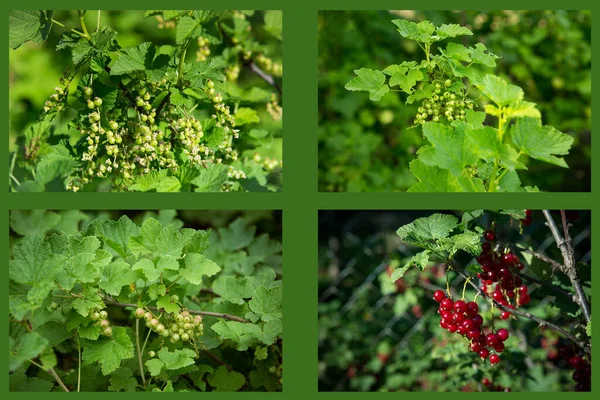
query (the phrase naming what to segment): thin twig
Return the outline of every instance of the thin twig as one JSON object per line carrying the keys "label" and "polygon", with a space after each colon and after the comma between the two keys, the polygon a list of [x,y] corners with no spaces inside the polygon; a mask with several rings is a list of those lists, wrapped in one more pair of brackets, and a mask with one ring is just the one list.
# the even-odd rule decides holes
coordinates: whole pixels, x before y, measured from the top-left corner
{"label": "thin twig", "polygon": [[247,65],[250,67],[251,71],[255,73],[257,75],[267,83],[276,89],[280,95],[282,94],[282,90],[275,80],[275,78],[264,71],[257,65],[252,61],[250,61]]}
{"label": "thin twig", "polygon": [[577,270],[575,265],[574,252],[571,245],[571,237],[568,230],[568,224],[565,213],[561,209],[561,214],[565,238],[561,237],[557,226],[549,211],[543,209],[543,213],[546,218],[547,224],[562,255],[564,262],[564,269],[561,270],[570,280],[575,290],[577,297],[577,301],[582,310],[585,318],[588,323],[591,321],[591,313],[587,299],[579,278],[577,274]]}
{"label": "thin twig", "polygon": [[46,369],[41,365],[33,360],[29,360],[32,364],[49,373],[56,381],[62,389],[66,392],[70,392],[68,388],[64,385],[63,381],[60,378],[56,373],[53,368]]}
{"label": "thin twig", "polygon": [[138,355],[138,359],[139,365],[142,381],[144,387],[146,386],[145,373],[143,366],[141,349],[140,348],[140,336],[139,338],[140,331],[139,327],[140,323],[140,319],[136,319],[136,346]]}
{"label": "thin twig", "polygon": [[204,352],[212,359],[218,363],[224,366],[230,371],[232,370],[232,367],[228,364],[212,353],[208,350],[207,349],[203,349]]}
{"label": "thin twig", "polygon": [[[239,317],[223,313],[210,312],[206,311],[186,310],[191,314],[199,315],[208,316],[225,319],[238,322],[245,323],[250,322],[245,319],[240,317]],[[138,305],[130,303],[122,303],[106,299],[104,301],[107,305],[112,305],[122,307],[130,307],[137,308]],[[162,309],[155,307],[145,307],[155,311],[161,311]]]}
{"label": "thin twig", "polygon": [[[586,353],[591,354],[591,347],[586,343],[577,339],[577,338],[564,329],[550,322],[540,318],[530,313],[519,310],[515,308],[511,308],[498,302],[492,298],[486,293],[475,283],[471,280],[469,283],[481,296],[490,301],[498,308],[509,313],[529,319],[536,322],[541,326],[546,326],[551,329],[552,329],[561,334],[570,340],[585,351]],[[460,266],[456,264],[451,264],[454,270],[465,279],[468,279],[469,277]]]}

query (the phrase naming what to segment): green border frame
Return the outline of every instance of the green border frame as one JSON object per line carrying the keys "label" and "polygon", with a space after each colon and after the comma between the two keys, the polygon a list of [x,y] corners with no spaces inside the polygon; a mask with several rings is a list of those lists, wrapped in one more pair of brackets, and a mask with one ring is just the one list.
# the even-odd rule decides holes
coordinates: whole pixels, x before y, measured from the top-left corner
{"label": "green border frame", "polygon": [[[285,280],[284,313],[284,393],[267,395],[280,398],[304,398],[311,396],[326,399],[347,397],[347,393],[317,393],[317,336],[318,332],[317,299],[317,209],[399,209],[534,208],[598,209],[600,198],[593,193],[487,194],[450,194],[362,193],[317,193],[317,10],[322,9],[406,9],[415,8],[440,9],[479,9],[483,7],[509,9],[546,9],[550,8],[595,9],[600,2],[573,0],[567,3],[553,0],[528,2],[509,0],[497,4],[478,1],[430,1],[415,3],[387,0],[312,0],[299,2],[266,0],[225,0],[209,2],[177,1],[168,3],[169,8],[280,9],[284,10],[284,69],[283,88],[286,95],[284,101],[284,184],[282,193],[266,194],[258,193],[236,194],[80,193],[74,194],[62,193],[18,194],[2,191],[0,202],[5,208],[1,218],[4,228],[1,232],[3,243],[8,243],[8,209],[164,209],[283,209],[283,231]],[[10,4],[4,8],[76,9],[84,3],[72,1],[29,1]],[[129,2],[106,0],[101,3],[102,9],[162,8],[166,3],[153,0]],[[257,398],[264,393],[213,393],[214,398]],[[364,398],[397,397],[401,394],[362,393],[349,395]],[[7,314],[7,286],[1,285],[2,312]],[[0,391],[8,392],[6,358]],[[34,393],[10,393],[12,399],[33,398]],[[7,44],[7,18],[0,19],[0,26]],[[600,212],[593,212],[593,231],[600,226]],[[511,393],[511,397],[545,396],[549,394]],[[6,91],[1,98],[4,116],[8,113]],[[7,152],[0,152],[0,164],[8,166]],[[592,142],[592,160],[598,156],[598,145]],[[1,66],[3,75],[8,77],[8,63],[6,59]],[[432,395],[425,393],[407,395],[422,399]],[[464,397],[464,393],[443,394],[449,398]],[[593,42],[598,44],[598,31],[593,28]],[[596,187],[597,175],[592,173],[592,190]],[[591,392],[572,395],[590,399]],[[105,393],[86,393],[91,398],[97,398]],[[593,249],[600,244],[593,235]],[[6,321],[1,321],[0,325],[6,333]],[[7,255],[7,247],[2,245],[2,254]],[[8,269],[4,268],[2,276],[6,278]],[[550,397],[558,397],[561,393],[552,393]],[[597,367],[594,377],[600,376]],[[176,396],[191,396],[183,393]],[[596,53],[595,62],[600,58]]]}

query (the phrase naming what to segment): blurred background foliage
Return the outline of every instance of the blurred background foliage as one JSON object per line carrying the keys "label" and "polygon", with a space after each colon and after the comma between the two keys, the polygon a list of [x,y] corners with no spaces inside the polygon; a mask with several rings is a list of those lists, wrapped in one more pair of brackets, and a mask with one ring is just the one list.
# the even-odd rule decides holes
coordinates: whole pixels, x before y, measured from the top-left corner
{"label": "blurred background foliage", "polygon": [[346,91],[344,86],[353,77],[353,70],[363,68],[382,69],[392,64],[422,59],[422,51],[414,41],[404,40],[397,32],[390,20],[402,18],[417,22],[427,19],[436,24],[460,24],[470,28],[475,35],[463,37],[463,44],[469,46],[482,41],[491,52],[501,56],[493,73],[523,88],[526,100],[537,103],[544,123],[573,136],[575,141],[570,154],[565,159],[570,166],[568,170],[529,160],[529,173],[523,175],[523,185],[537,185],[545,191],[590,191],[591,123],[591,11],[439,11],[319,11],[319,191],[404,191],[415,181],[407,168],[417,149],[425,143],[418,127],[410,129],[418,104],[405,105],[403,95],[391,91],[378,102],[370,102],[366,93]]}
{"label": "blurred background foliage", "polygon": [[[342,211],[328,210],[319,213],[319,335],[318,339],[319,391],[574,391],[576,383],[571,379],[574,371],[566,361],[578,349],[555,332],[524,318],[501,320],[499,310],[494,311],[495,328],[508,328],[510,335],[499,364],[491,368],[488,360],[483,364],[459,335],[449,333],[439,326],[438,304],[432,298],[434,291],[446,288],[446,274],[455,300],[461,297],[464,280],[452,271],[447,274],[443,264],[434,264],[421,271],[417,268],[410,268],[401,279],[392,284],[390,277],[392,271],[422,249],[403,244],[395,232],[399,227],[434,213],[452,214],[460,219],[463,213],[455,211]],[[496,219],[497,239],[534,249],[556,260],[562,259],[541,212],[533,210],[531,225],[521,230],[521,222],[489,214],[477,222],[487,230]],[[544,286],[526,281],[532,301],[522,309],[562,327],[580,338],[586,338],[579,318],[574,318],[578,309],[570,297]],[[575,255],[585,291],[591,297],[591,220],[589,211],[569,211]],[[553,273],[550,266],[535,259],[525,259],[525,273],[561,290],[573,290],[567,279],[559,273]],[[479,296],[477,301],[486,326],[490,325],[491,309]],[[470,257],[459,253],[456,260],[463,266],[475,261]],[[466,291],[465,299],[473,300],[476,291],[469,286]],[[492,384],[488,387],[481,383],[486,377]],[[560,214],[554,213],[554,219],[559,224]]]}
{"label": "blurred background foliage", "polygon": [[[57,51],[56,46],[66,29],[54,24],[46,41],[40,45],[29,41],[15,50],[8,50],[9,68],[9,151],[11,155],[19,150],[19,142],[28,126],[36,122],[43,110],[44,102],[49,99],[64,72],[73,65],[70,52],[66,50]],[[175,46],[175,24],[156,17],[144,18],[145,10],[102,10],[100,14],[100,26],[109,26],[118,33],[117,40],[121,48],[134,47],[144,42],[150,42],[156,45]],[[268,137],[255,140],[246,135],[241,135],[236,147],[243,156],[251,158],[258,152],[263,158],[282,160],[282,120],[273,118],[267,109],[267,104],[271,101],[261,99],[249,106],[257,111],[260,122],[242,127],[244,132],[254,129],[272,132]],[[252,26],[252,39],[256,40],[274,64],[282,65],[283,56],[282,51],[281,32],[273,32],[266,23],[268,11],[254,11],[248,10],[243,12]],[[234,63],[228,58],[229,65],[225,72],[227,75],[238,72],[239,76],[234,79],[236,86],[245,91],[255,88],[256,94],[260,91],[267,93],[273,91],[272,87],[247,68]],[[73,145],[81,136],[80,132],[73,128],[69,128],[68,124],[76,115],[75,110],[66,110],[54,123],[54,135],[68,135]],[[79,29],[80,24],[77,13],[73,10],[55,10],[53,18],[69,28]],[[223,43],[216,45],[210,44],[210,57],[222,55],[227,59],[232,42],[226,34]],[[98,11],[88,10],[85,16],[85,21],[90,30],[98,25]],[[187,62],[197,61],[200,48],[195,40],[187,50]],[[224,12],[221,17],[224,24],[228,26],[233,25],[234,12]],[[198,117],[209,118],[211,114],[201,106],[196,111]],[[83,73],[83,68],[71,85],[70,97],[74,95],[76,85]],[[21,172],[17,165],[14,174],[21,179]]]}

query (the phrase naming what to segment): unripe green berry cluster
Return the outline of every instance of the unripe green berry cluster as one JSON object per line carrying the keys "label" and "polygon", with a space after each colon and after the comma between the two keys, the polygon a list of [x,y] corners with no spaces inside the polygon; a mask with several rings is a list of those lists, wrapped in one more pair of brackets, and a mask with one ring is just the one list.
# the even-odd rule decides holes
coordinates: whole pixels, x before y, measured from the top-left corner
{"label": "unripe green berry cluster", "polygon": [[[146,322],[146,326],[166,340],[167,339],[172,343],[176,343],[180,341],[191,343],[195,348],[196,338],[204,334],[204,327],[202,321],[202,316],[198,315],[191,315],[189,311],[185,310],[178,313],[166,314],[162,314],[156,317],[151,311],[141,308],[137,308],[134,313],[134,316],[139,319],[143,318]],[[170,301],[177,302],[179,298],[174,295]]]}
{"label": "unripe green berry cluster", "polygon": [[112,329],[109,322],[108,318],[108,314],[106,310],[94,310],[90,315],[90,319],[96,323],[94,324],[99,326],[103,335],[108,336],[112,336]]}

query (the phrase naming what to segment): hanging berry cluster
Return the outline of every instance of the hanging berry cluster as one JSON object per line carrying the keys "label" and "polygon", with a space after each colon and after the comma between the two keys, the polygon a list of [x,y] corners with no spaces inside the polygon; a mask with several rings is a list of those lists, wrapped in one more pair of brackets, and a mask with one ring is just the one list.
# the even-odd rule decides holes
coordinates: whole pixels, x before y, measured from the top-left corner
{"label": "hanging berry cluster", "polygon": [[[525,268],[517,255],[508,250],[500,249],[495,249],[496,234],[492,229],[485,232],[483,237],[485,241],[482,245],[482,253],[476,259],[483,269],[483,272],[477,274],[477,277],[481,279],[482,284],[481,288],[483,292],[491,296],[495,301],[508,307],[513,308],[528,304],[530,300],[527,286],[523,284],[522,278],[517,273]],[[508,319],[510,316],[510,312],[504,311],[500,314],[502,319]],[[490,286],[495,284],[494,287],[490,294]]]}
{"label": "hanging berry cluster", "polygon": [[94,324],[99,326],[103,335],[108,336],[112,336],[112,328],[110,327],[110,323],[107,318],[108,318],[108,314],[106,310],[97,310],[91,313],[90,319],[96,323]]}
{"label": "hanging berry cluster", "polygon": [[558,351],[553,361],[562,362],[566,363],[569,367],[573,369],[572,379],[576,382],[575,391],[591,391],[591,360],[586,359],[575,352],[571,346],[563,343],[557,347]]}
{"label": "hanging berry cluster", "polygon": [[464,85],[460,82],[454,82],[447,78],[445,81],[437,80],[433,82],[434,86],[433,94],[422,102],[415,117],[414,125],[418,125],[428,121],[436,122],[445,121],[451,122],[455,120],[465,120],[466,109],[473,109],[474,103],[466,95],[464,91]]}
{"label": "hanging berry cluster", "polygon": [[134,313],[135,317],[139,319],[143,318],[146,322],[146,326],[159,335],[165,340],[169,339],[170,343],[175,343],[179,342],[188,343],[197,350],[198,348],[198,338],[204,334],[204,328],[202,320],[202,316],[198,315],[192,316],[189,311],[185,310],[178,313],[163,313],[156,315],[150,310],[146,310],[143,308],[137,308]]}
{"label": "hanging berry cluster", "polygon": [[[499,329],[494,333],[492,332],[485,334],[482,326],[484,321],[482,316],[479,312],[478,304],[472,301],[468,302],[461,300],[454,302],[451,298],[447,297],[441,289],[434,292],[433,299],[440,304],[438,309],[438,313],[441,317],[440,322],[440,327],[451,333],[457,333],[469,339],[470,346],[470,350],[476,353],[483,359],[489,359],[491,365],[497,364],[500,360],[500,356],[496,353],[502,353],[504,349],[504,342],[509,338],[509,331],[503,328]],[[495,353],[491,353],[492,349]]]}

